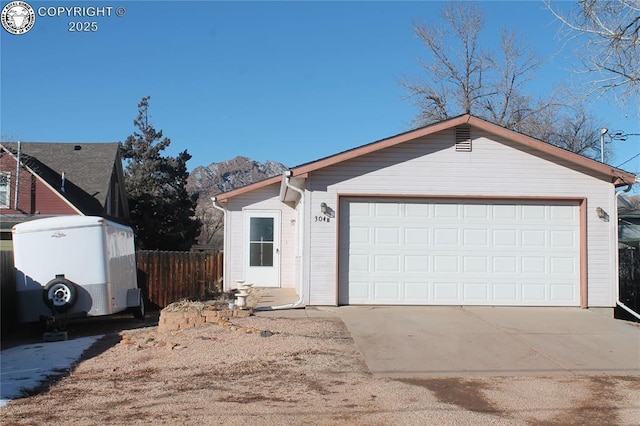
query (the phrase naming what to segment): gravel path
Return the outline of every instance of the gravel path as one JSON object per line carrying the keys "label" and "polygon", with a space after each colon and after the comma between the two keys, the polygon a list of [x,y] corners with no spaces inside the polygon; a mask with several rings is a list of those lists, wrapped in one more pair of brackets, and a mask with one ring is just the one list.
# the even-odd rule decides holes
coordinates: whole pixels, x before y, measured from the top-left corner
{"label": "gravel path", "polygon": [[84,425],[107,424],[201,424],[390,425],[455,424],[460,425],[492,424],[496,425],[541,424],[637,424],[640,417],[640,377],[549,377],[385,379],[372,377],[343,323],[338,318],[300,319],[251,317],[232,319],[233,328],[213,324],[173,333],[159,334],[155,326],[109,334],[88,350],[73,371],[44,385],[38,394],[14,401],[0,410],[0,421],[3,425],[22,424],[63,424]]}

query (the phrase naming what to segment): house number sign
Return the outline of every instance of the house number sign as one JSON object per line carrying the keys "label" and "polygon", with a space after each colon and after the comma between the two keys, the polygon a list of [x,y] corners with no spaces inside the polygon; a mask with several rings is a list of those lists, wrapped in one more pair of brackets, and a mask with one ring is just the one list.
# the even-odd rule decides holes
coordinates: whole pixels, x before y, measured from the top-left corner
{"label": "house number sign", "polygon": [[315,222],[324,222],[328,223],[330,222],[330,218],[326,216],[315,216]]}

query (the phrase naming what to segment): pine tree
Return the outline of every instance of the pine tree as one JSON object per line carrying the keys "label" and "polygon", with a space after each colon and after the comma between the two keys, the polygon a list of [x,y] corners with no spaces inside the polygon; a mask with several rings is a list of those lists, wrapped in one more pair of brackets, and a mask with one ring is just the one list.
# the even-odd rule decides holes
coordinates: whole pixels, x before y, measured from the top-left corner
{"label": "pine tree", "polygon": [[171,144],[170,138],[163,137],[162,131],[157,131],[149,121],[149,96],[143,97],[138,106],[138,115],[133,123],[138,129],[121,144],[121,152],[126,165],[124,172],[129,205],[138,248],[149,250],[188,250],[192,246],[199,234],[201,224],[195,215],[198,194],[190,195],[186,188],[188,175],[187,163],[192,157],[186,150],[180,153],[175,157],[163,156],[162,152]]}

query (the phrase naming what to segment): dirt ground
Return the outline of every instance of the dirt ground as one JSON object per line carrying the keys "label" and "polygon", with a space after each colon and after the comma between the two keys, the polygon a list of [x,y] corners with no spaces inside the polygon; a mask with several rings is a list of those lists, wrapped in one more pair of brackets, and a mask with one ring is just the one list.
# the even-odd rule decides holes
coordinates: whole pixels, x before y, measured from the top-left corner
{"label": "dirt ground", "polygon": [[74,369],[44,385],[32,395],[13,401],[0,410],[0,423],[4,425],[27,424],[119,425],[128,424],[244,425],[248,424],[343,425],[505,424],[558,425],[610,424],[631,425],[640,423],[640,377],[590,376],[384,379],[371,376],[346,327],[338,318],[304,319],[253,317],[232,318],[233,327],[210,324],[179,332],[160,334],[154,326],[109,333],[88,350]]}

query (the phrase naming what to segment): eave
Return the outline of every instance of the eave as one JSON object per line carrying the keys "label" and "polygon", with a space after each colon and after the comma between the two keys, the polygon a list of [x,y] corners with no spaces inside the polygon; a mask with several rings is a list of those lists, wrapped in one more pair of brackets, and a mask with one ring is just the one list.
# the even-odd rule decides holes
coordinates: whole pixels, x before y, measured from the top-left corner
{"label": "eave", "polygon": [[[586,169],[607,180],[615,186],[631,185],[636,182],[636,176],[633,174],[547,143],[467,114],[465,114],[432,125],[409,131],[314,161],[300,165],[290,169],[291,177],[307,177],[311,172],[403,143],[463,125],[468,125],[556,158]],[[224,202],[233,197],[276,183],[281,183],[283,176],[276,176],[271,178],[233,190],[215,197],[220,201]]]}

